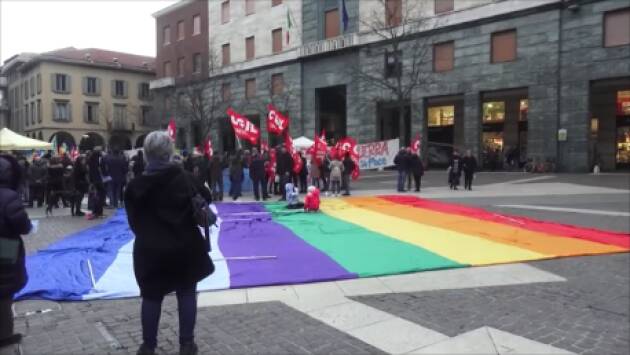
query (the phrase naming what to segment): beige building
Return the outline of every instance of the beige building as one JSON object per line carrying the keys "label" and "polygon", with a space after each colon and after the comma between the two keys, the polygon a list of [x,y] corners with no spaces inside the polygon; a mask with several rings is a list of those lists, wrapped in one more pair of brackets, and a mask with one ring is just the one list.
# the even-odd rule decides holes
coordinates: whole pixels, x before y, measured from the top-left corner
{"label": "beige building", "polygon": [[77,49],[71,47],[37,55],[15,56],[4,63],[3,74],[8,80],[9,127],[27,136],[51,142],[55,137],[59,145],[66,143],[68,149],[76,145],[82,150],[91,149],[95,146],[106,146],[112,149],[129,149],[141,145],[144,137],[150,131],[152,99],[148,82],[154,78],[154,58],[96,49]]}

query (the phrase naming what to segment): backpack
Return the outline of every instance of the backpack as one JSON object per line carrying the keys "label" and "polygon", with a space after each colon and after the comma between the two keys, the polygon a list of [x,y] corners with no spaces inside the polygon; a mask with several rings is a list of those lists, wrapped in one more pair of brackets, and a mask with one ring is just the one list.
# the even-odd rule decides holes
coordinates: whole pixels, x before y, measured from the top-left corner
{"label": "backpack", "polygon": [[211,209],[206,201],[199,193],[194,187],[194,183],[190,180],[189,184],[191,192],[191,202],[193,217],[198,225],[204,228],[204,238],[206,245],[206,251],[209,252],[211,251],[210,233],[210,226],[215,225],[217,220],[217,217]]}

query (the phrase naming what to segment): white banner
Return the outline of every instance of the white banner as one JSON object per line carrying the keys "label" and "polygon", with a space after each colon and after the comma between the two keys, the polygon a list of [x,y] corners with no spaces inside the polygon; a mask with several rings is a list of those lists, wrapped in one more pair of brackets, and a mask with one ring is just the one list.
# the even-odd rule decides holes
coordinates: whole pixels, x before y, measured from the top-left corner
{"label": "white banner", "polygon": [[399,138],[391,139],[391,140],[375,142],[357,145],[357,149],[360,157],[359,164],[361,170],[377,169],[395,165],[394,164],[394,159],[399,149]]}

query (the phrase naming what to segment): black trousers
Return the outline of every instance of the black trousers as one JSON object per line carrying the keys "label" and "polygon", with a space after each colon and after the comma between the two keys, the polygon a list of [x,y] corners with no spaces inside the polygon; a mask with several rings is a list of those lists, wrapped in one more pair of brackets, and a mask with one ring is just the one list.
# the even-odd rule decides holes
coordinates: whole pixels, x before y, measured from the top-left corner
{"label": "black trousers", "polygon": [[464,177],[465,189],[470,189],[472,188],[473,172],[464,172]]}
{"label": "black trousers", "polygon": [[[194,342],[194,331],[196,320],[197,309],[196,290],[196,285],[175,290],[178,304],[179,328],[179,341],[180,345],[189,344]],[[157,299],[152,299],[142,298],[141,319],[144,344],[150,348],[155,349],[157,345],[157,338],[163,298]]]}
{"label": "black trousers", "polygon": [[40,208],[44,201],[44,185],[41,183],[34,183],[30,185],[30,200],[28,204],[33,205],[34,201],[37,201],[37,206]]}
{"label": "black trousers", "polygon": [[413,178],[415,183],[415,191],[420,191],[421,187],[421,182],[422,176],[418,174],[413,174]]}
{"label": "black trousers", "polygon": [[307,175],[300,175],[299,178],[300,192],[302,193],[306,193],[307,191]]}
{"label": "black trousers", "polygon": [[269,197],[267,193],[266,181],[263,179],[252,179],[254,194],[256,200],[260,200],[261,194],[262,191],[262,195],[263,199],[267,199]]}
{"label": "black trousers", "polygon": [[12,306],[13,300],[12,301],[12,294],[10,297],[6,297],[0,298],[0,340],[4,340],[9,337],[13,335],[14,327],[14,322],[12,310]]}

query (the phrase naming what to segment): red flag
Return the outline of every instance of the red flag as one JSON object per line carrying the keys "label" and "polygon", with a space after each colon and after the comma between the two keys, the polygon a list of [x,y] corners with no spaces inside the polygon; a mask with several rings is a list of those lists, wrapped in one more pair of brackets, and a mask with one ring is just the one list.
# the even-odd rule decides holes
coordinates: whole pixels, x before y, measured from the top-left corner
{"label": "red flag", "polygon": [[284,135],[284,140],[285,146],[287,150],[290,154],[293,154],[294,152],[293,142],[291,137],[287,130]]}
{"label": "red flag", "polygon": [[276,151],[275,149],[271,149],[269,152],[270,163],[275,164],[276,160]]}
{"label": "red flag", "polygon": [[230,121],[237,137],[250,141],[252,145],[256,145],[260,136],[260,132],[258,128],[244,116],[236,112],[232,108],[228,108],[227,113],[230,117]]}
{"label": "red flag", "polygon": [[359,153],[358,153],[356,140],[350,137],[346,137],[337,143],[338,148],[338,153],[342,160],[346,153],[349,153],[350,157],[354,164],[354,168],[351,175],[353,180],[358,179],[360,175],[359,160]]}
{"label": "red flag", "polygon": [[172,141],[175,141],[176,139],[176,125],[174,120],[172,119],[171,119],[167,127],[167,132]]}
{"label": "red flag", "polygon": [[209,158],[211,158],[213,154],[213,150],[210,136],[208,135],[205,140],[204,143],[203,150],[203,154],[207,156]]}
{"label": "red flag", "polygon": [[70,157],[72,161],[74,161],[78,158],[80,154],[77,148],[75,147],[73,147],[70,152]]}
{"label": "red flag", "polygon": [[261,152],[269,151],[269,147],[267,142],[263,140],[261,140]]}
{"label": "red flag", "polygon": [[293,162],[294,162],[293,167],[293,171],[296,175],[297,174],[301,171],[303,164],[302,160],[299,154],[300,153],[295,152],[292,154]]}
{"label": "red flag", "polygon": [[283,134],[286,129],[287,131],[289,124],[289,118],[281,114],[273,105],[269,104],[268,109],[269,111],[267,121],[267,128],[268,132],[275,133],[273,134],[279,135]]}
{"label": "red flag", "polygon": [[411,143],[410,148],[412,152],[412,153],[417,154],[420,152],[421,144],[421,139],[419,134],[417,134],[413,141]]}

